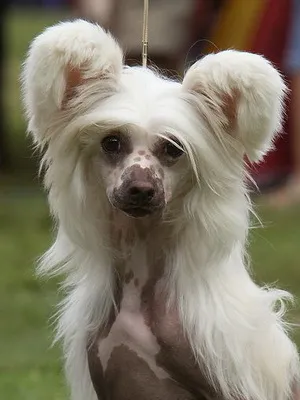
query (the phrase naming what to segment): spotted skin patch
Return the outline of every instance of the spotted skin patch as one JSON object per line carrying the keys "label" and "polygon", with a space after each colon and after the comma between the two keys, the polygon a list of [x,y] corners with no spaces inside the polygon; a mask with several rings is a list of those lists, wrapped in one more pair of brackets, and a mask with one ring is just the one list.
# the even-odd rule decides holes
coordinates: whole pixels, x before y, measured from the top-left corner
{"label": "spotted skin patch", "polygon": [[[129,247],[123,240],[119,263],[116,267],[121,277],[116,299],[118,312],[113,311],[105,331],[99,333],[88,353],[90,373],[99,400],[130,400],[134,399],[153,400],[223,400],[223,398],[210,387],[194,357],[179,322],[177,310],[173,306],[167,307],[165,264],[165,259],[159,245],[162,228],[154,222],[152,227],[145,222],[133,222],[120,214],[113,219],[120,223],[124,237],[128,236],[128,230],[132,230],[136,239],[134,246]],[[121,228],[114,231],[118,233]]]}
{"label": "spotted skin patch", "polygon": [[108,364],[104,377],[109,395],[108,400],[131,400],[135,399],[164,400],[201,400],[190,393],[179,384],[169,378],[161,380],[156,376],[146,362],[137,354],[124,345],[121,345],[114,349]]}
{"label": "spotted skin patch", "polygon": [[165,176],[165,174],[163,168],[159,168],[158,171],[158,172],[163,179]]}
{"label": "spotted skin patch", "polygon": [[124,280],[125,284],[129,284],[134,277],[134,274],[132,270],[128,271],[125,275],[125,279]]}
{"label": "spotted skin patch", "polygon": [[143,168],[139,165],[134,164],[123,171],[120,179],[122,183],[119,187],[114,189],[113,194],[114,203],[116,207],[124,210],[129,209],[132,204],[131,189],[135,186],[148,187],[152,188],[153,192],[153,196],[149,202],[146,206],[151,212],[163,208],[165,204],[165,194],[163,184],[161,179],[156,173],[156,171],[153,165],[147,168]]}

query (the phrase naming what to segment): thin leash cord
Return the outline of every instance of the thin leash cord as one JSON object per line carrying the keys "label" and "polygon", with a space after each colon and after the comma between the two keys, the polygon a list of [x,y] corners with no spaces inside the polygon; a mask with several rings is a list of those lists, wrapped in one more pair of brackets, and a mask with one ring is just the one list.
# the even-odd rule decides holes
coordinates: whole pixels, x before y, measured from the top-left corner
{"label": "thin leash cord", "polygon": [[149,0],[144,0],[144,4],[143,21],[143,26],[142,45],[142,63],[143,67],[147,68],[148,45],[148,24],[149,4]]}

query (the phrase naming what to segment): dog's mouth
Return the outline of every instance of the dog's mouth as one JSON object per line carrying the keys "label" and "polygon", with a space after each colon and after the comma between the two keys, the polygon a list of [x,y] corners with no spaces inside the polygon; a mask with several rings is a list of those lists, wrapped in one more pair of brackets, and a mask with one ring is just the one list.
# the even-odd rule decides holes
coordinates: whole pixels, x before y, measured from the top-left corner
{"label": "dog's mouth", "polygon": [[122,208],[122,211],[125,213],[129,216],[136,218],[141,218],[150,215],[154,213],[155,209],[143,207],[129,207],[127,208]]}
{"label": "dog's mouth", "polygon": [[121,211],[128,216],[135,218],[140,218],[152,215],[157,213],[163,210],[164,206],[163,204],[152,204],[134,205],[122,202],[122,203],[117,201],[114,199],[110,199],[110,202],[113,207]]}

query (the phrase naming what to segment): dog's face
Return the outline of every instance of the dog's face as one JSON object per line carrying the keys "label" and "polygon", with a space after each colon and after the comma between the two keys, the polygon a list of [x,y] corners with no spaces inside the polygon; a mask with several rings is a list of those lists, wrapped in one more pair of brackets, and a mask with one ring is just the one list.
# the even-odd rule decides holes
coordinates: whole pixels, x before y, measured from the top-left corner
{"label": "dog's face", "polygon": [[101,199],[105,196],[113,208],[120,210],[131,217],[140,218],[152,215],[160,216],[167,210],[174,199],[184,192],[186,185],[182,182],[187,182],[192,173],[186,144],[182,133],[188,124],[187,117],[180,116],[186,111],[184,102],[180,99],[181,87],[178,83],[165,81],[150,71],[139,68],[123,68],[117,91],[113,92],[106,98],[96,102],[86,110],[86,116],[80,124],[78,137],[81,142],[81,148],[86,147],[88,156],[83,159],[92,172],[93,187],[97,187],[101,194]]}
{"label": "dog's face", "polygon": [[104,183],[108,199],[113,206],[134,217],[142,217],[157,212],[161,212],[171,199],[177,184],[177,176],[176,171],[180,170],[180,166],[185,155],[181,144],[174,138],[164,138],[154,135],[149,135],[147,132],[137,128],[125,129],[107,133],[101,140],[100,160],[102,178]]}

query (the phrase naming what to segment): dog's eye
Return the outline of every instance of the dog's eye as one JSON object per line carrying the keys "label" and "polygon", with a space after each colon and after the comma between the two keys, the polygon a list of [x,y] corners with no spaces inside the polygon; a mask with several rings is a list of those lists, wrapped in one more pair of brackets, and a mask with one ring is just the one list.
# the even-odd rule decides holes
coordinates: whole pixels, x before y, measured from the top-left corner
{"label": "dog's eye", "polygon": [[102,140],[101,145],[103,149],[106,153],[119,153],[121,149],[121,140],[119,136],[115,135],[111,135],[106,137]]}
{"label": "dog's eye", "polygon": [[177,147],[181,145],[178,142],[178,146],[168,141],[166,141],[164,150],[166,155],[175,159],[175,158],[179,158],[183,153],[183,150],[179,147]]}

